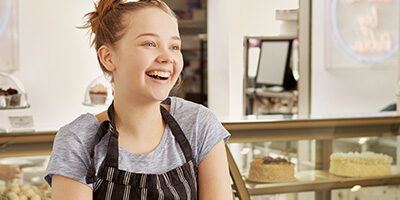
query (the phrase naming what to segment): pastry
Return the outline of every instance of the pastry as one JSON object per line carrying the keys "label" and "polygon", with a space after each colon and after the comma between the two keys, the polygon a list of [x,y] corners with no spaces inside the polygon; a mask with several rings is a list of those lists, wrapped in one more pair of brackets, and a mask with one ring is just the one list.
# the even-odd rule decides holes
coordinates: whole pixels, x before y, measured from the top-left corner
{"label": "pastry", "polygon": [[248,179],[254,181],[268,182],[269,181],[280,181],[295,180],[295,169],[294,171],[295,164],[292,163],[282,158],[277,158],[268,157],[261,159],[261,158],[253,160],[250,165],[250,169]]}
{"label": "pastry", "polygon": [[329,172],[336,175],[352,177],[361,177],[378,176],[391,175],[391,164],[393,160],[390,156],[382,154],[378,154],[373,152],[365,152],[361,153],[355,152],[351,152],[347,153],[333,153],[330,157],[330,163]]}
{"label": "pastry", "polygon": [[95,86],[91,87],[89,91],[90,99],[91,103],[94,104],[105,104],[107,97],[107,88],[101,84],[96,84]]}
{"label": "pastry", "polygon": [[19,106],[20,104],[21,99],[21,95],[22,94],[18,93],[18,90],[11,88],[7,89],[7,90],[0,88],[0,107],[6,107],[15,106]]}

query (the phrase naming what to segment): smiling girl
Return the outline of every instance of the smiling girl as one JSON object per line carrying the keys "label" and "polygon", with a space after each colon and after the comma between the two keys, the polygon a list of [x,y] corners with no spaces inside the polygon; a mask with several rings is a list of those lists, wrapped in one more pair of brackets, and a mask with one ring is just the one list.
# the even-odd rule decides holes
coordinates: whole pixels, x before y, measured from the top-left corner
{"label": "smiling girl", "polygon": [[164,2],[157,0],[143,0],[136,2],[124,2],[120,0],[100,0],[95,7],[95,11],[87,14],[88,20],[85,28],[90,28],[95,37],[93,41],[101,68],[110,77],[114,87],[114,101],[107,110],[97,115],[84,114],[60,129],[56,136],[51,157],[45,178],[52,187],[52,200],[71,199],[142,199],[219,199],[232,199],[229,171],[224,144],[230,135],[212,113],[206,107],[175,97],[168,97],[170,90],[175,86],[184,65],[181,50],[181,41],[176,16]]}

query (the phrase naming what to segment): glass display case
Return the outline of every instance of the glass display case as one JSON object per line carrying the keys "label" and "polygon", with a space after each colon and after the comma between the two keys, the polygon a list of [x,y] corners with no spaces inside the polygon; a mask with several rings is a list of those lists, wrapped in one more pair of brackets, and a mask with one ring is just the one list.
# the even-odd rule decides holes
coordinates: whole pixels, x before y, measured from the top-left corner
{"label": "glass display case", "polygon": [[101,75],[92,81],[88,86],[85,92],[84,99],[83,103],[81,104],[88,106],[106,106],[110,105],[113,99],[114,91],[113,92],[113,87],[109,80],[103,75]]}
{"label": "glass display case", "polygon": [[0,73],[0,110],[9,109],[18,109],[29,108],[30,106],[28,102],[27,95],[24,88],[23,84],[15,77],[11,75],[1,72]]}
{"label": "glass display case", "polygon": [[[314,116],[306,118],[284,115],[249,116],[237,118],[229,118],[221,119],[223,125],[231,134],[227,147],[229,167],[233,185],[233,192],[237,199],[274,199],[285,200],[294,199],[321,200],[332,199],[336,200],[387,199],[395,199],[400,197],[400,175],[398,147],[400,143],[398,138],[400,125],[400,115],[395,113],[376,113],[342,116]],[[40,187],[42,183],[35,182],[35,177],[41,176],[46,162],[46,156],[50,155],[56,131],[52,130],[43,131],[0,134],[0,163],[5,162],[22,165],[23,178],[21,182]],[[365,176],[353,177],[336,175],[329,172],[331,155],[335,153],[348,153],[351,152],[372,152],[389,157],[390,174],[383,174],[372,176]],[[248,176],[251,170],[252,163],[257,164],[275,164],[279,167],[285,166],[287,171],[283,170],[285,177],[280,179],[263,181],[253,180]],[[257,179],[266,174],[260,173],[252,177]],[[279,168],[278,172],[269,174],[279,174]],[[375,157],[371,160],[375,162]]]}
{"label": "glass display case", "polygon": [[0,165],[4,166],[9,165],[19,165],[21,172],[18,178],[14,179],[10,181],[0,181],[0,200],[27,199],[46,200],[51,198],[51,192],[49,187],[47,183],[43,179],[49,158],[49,156],[31,156],[29,157],[14,157],[4,158],[0,159]]}
{"label": "glass display case", "polygon": [[249,116],[241,118],[223,119],[223,125],[232,135],[227,146],[230,171],[233,182],[233,188],[236,199],[308,199],[322,200],[331,199],[339,200],[382,199],[400,199],[400,175],[398,157],[398,140],[400,117],[395,113],[376,113],[342,116],[314,116],[306,118],[300,118],[296,116],[279,115],[271,116]]}

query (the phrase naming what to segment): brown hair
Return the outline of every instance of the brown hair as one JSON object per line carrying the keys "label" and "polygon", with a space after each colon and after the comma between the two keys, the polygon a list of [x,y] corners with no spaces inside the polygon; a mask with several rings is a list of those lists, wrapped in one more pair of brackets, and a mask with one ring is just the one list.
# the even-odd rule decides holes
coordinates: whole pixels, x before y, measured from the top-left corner
{"label": "brown hair", "polygon": [[[95,45],[96,52],[102,45],[108,45],[113,46],[116,42],[122,38],[125,32],[126,23],[123,17],[129,12],[138,10],[146,8],[158,8],[165,12],[171,16],[175,19],[177,19],[174,13],[163,1],[159,0],[141,0],[134,2],[127,2],[124,0],[100,0],[95,6],[95,11],[86,14],[85,16],[87,19],[86,23],[80,28],[90,28],[91,32],[94,36],[91,46]],[[98,60],[102,71],[108,75],[110,75],[109,71],[103,65],[98,56]]]}

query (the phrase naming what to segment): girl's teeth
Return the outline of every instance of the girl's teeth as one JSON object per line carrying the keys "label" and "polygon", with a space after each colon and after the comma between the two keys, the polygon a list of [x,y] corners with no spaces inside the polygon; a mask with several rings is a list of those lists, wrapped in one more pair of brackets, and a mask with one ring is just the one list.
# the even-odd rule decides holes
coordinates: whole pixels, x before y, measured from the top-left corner
{"label": "girl's teeth", "polygon": [[148,75],[155,76],[163,77],[164,78],[168,78],[170,76],[170,72],[153,71],[151,72],[149,72]]}

